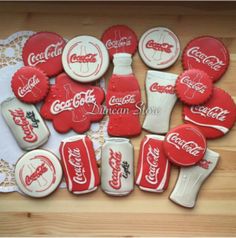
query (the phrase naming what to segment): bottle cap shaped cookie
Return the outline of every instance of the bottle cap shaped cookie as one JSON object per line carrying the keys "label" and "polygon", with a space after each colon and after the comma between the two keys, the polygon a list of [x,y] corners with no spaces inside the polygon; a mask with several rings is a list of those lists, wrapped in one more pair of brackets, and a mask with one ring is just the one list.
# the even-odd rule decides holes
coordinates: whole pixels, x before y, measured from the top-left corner
{"label": "bottle cap shaped cookie", "polygon": [[110,58],[112,59],[114,54],[119,53],[125,53],[134,54],[136,51],[138,42],[137,37],[134,31],[127,26],[125,25],[114,25],[109,28],[104,32],[102,37],[102,41],[105,45],[109,53]]}
{"label": "bottle cap shaped cookie", "polygon": [[213,82],[214,82],[220,79],[227,69],[229,64],[229,60],[230,60],[228,51],[224,44],[219,40],[213,37],[209,36],[203,36],[194,39],[189,42],[185,48],[183,53],[182,60],[183,67],[185,70],[194,68],[199,69],[207,73],[211,78]]}
{"label": "bottle cap shaped cookie", "polygon": [[163,144],[164,148],[164,150],[169,160],[176,165],[181,166],[190,166],[195,164],[202,159],[205,153],[206,149],[206,142],[205,138],[199,129],[194,126],[185,124],[183,125],[177,126],[177,127],[171,130],[166,134],[165,139]]}
{"label": "bottle cap shaped cookie", "polygon": [[46,150],[38,149],[39,150],[34,150],[27,153],[22,156],[18,161],[15,168],[15,177],[17,185],[22,192],[27,195],[33,197],[38,198],[47,196],[56,190],[60,183],[62,178],[62,170],[61,165],[58,159],[55,155],[50,152]]}
{"label": "bottle cap shaped cookie", "polygon": [[29,37],[29,38],[24,45],[22,55],[25,66],[35,66],[39,68],[45,72],[49,77],[57,75],[63,71],[62,62],[62,52],[64,47],[66,43],[64,39],[59,35],[55,33],[51,32],[39,32]]}
{"label": "bottle cap shaped cookie", "polygon": [[185,70],[181,75],[180,74],[176,82],[176,87],[175,87],[178,98],[184,103],[190,105],[197,105],[201,104],[205,102],[209,99],[212,94],[213,88],[213,84],[211,78],[204,72],[200,70],[196,69]]}
{"label": "bottle cap shaped cookie", "polygon": [[163,27],[157,27],[149,30],[144,33],[141,38],[139,42],[139,53],[142,59],[146,65],[154,69],[164,69],[169,67],[175,63],[180,53],[180,43],[178,38],[172,31],[167,28]]}
{"label": "bottle cap shaped cookie", "polygon": [[196,106],[183,106],[183,114],[185,123],[189,123],[194,125],[199,128],[206,138],[211,139],[217,138],[222,136],[226,134],[233,126],[235,122],[236,118],[236,106],[231,96],[223,90],[214,86],[212,97],[204,104]]}
{"label": "bottle cap shaped cookie", "polygon": [[20,100],[26,103],[29,103],[34,104],[39,102],[45,98],[47,94],[49,89],[49,85],[48,78],[45,74],[45,73],[35,67],[25,66],[21,68],[13,75],[13,77],[11,83],[12,89],[16,97]]}
{"label": "bottle cap shaped cookie", "polygon": [[87,131],[90,127],[91,123],[96,121],[100,121],[104,116],[102,104],[105,96],[102,88],[85,84],[79,83],[73,80],[67,75],[63,73],[56,77],[55,84],[51,86],[49,93],[44,102],[41,108],[40,113],[45,120],[52,120],[54,128],[60,133],[65,133],[72,129],[78,133],[83,133]]}
{"label": "bottle cap shaped cookie", "polygon": [[78,36],[68,41],[63,51],[62,61],[65,72],[73,79],[77,81],[87,83],[85,82],[90,82],[96,80],[100,78],[104,75],[108,68],[109,64],[109,57],[108,52],[105,46],[101,41],[94,37],[90,36]]}

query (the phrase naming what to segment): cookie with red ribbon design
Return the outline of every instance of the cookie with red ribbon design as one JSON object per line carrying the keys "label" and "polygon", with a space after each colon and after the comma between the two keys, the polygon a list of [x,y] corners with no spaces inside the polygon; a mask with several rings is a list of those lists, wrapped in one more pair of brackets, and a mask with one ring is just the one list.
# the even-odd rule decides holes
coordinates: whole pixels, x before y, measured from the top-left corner
{"label": "cookie with red ribbon design", "polygon": [[30,103],[34,104],[39,102],[45,98],[47,94],[49,89],[49,85],[48,78],[45,73],[38,69],[38,68],[27,66],[25,66],[21,68],[12,76],[11,86],[13,91],[16,97],[20,100],[26,103]]}
{"label": "cookie with red ribbon design", "polygon": [[176,82],[176,87],[175,87],[178,98],[184,103],[190,105],[197,105],[201,104],[205,102],[209,99],[212,94],[213,88],[213,84],[211,78],[204,72],[200,70],[196,69],[185,70],[181,75],[180,74]]}
{"label": "cookie with red ribbon design", "polygon": [[199,69],[207,73],[211,78],[213,82],[214,82],[220,79],[227,69],[229,64],[230,56],[229,58],[229,53],[227,49],[223,43],[219,40],[213,37],[209,36],[203,36],[194,39],[189,42],[185,48],[183,53],[182,60],[183,68],[186,69],[193,69],[191,68]]}
{"label": "cookie with red ribbon design", "polygon": [[102,104],[104,100],[104,91],[99,87],[82,84],[74,81],[67,75],[65,73],[58,75],[54,85],[51,86],[49,93],[44,103],[41,108],[40,112],[43,118],[53,121],[53,125],[56,131],[60,133],[65,133],[72,129],[78,133],[82,133],[86,131],[90,128],[91,122],[100,121],[103,117],[103,108]]}
{"label": "cookie with red ribbon design", "polygon": [[171,130],[166,134],[165,139],[163,144],[165,153],[170,161],[176,165],[181,166],[190,166],[195,164],[203,158],[206,151],[206,140],[204,136],[199,129],[194,126],[188,124],[184,124],[176,127]]}
{"label": "cookie with red ribbon design", "polygon": [[62,52],[66,42],[61,36],[55,33],[51,32],[39,32],[29,37],[29,38],[24,45],[22,55],[25,66],[34,66],[39,68],[45,72],[49,77],[57,75],[63,71],[62,62]]}
{"label": "cookie with red ribbon design", "polygon": [[125,25],[114,25],[109,28],[104,32],[102,37],[102,41],[105,45],[109,53],[110,58],[113,58],[114,53],[126,53],[133,54],[136,52],[138,43],[137,36],[134,31],[127,26]]}
{"label": "cookie with red ribbon design", "polygon": [[202,132],[205,136],[207,138],[211,139],[220,137],[226,134],[233,126],[235,122],[236,118],[236,106],[231,96],[223,90],[214,86],[212,97],[205,104],[194,106],[188,107],[190,106],[183,106],[183,114],[185,123],[189,123],[194,125],[198,127]]}
{"label": "cookie with red ribbon design", "polygon": [[180,53],[180,43],[178,38],[172,31],[167,28],[163,27],[156,27],[147,31],[142,35],[140,40],[139,43],[139,53],[141,58],[147,66],[148,66],[154,69],[164,69],[169,67],[175,63]]}

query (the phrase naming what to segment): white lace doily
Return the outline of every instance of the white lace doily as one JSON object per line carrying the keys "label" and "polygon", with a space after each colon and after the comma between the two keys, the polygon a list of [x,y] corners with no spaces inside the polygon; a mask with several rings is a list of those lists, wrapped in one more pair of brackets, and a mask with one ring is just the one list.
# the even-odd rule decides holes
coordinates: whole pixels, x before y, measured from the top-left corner
{"label": "white lace doily", "polygon": [[[17,32],[12,35],[4,40],[0,40],[0,78],[1,82],[0,93],[0,103],[9,97],[13,95],[10,84],[12,76],[19,68],[23,66],[22,58],[21,54],[25,41],[35,32],[29,31],[20,31],[22,32]],[[1,114],[0,116],[0,192],[9,192],[18,191],[15,183],[14,174],[14,165],[18,159],[25,151],[21,150],[17,144],[9,129],[5,123]],[[108,118],[106,115],[101,122],[92,124],[90,130],[86,134],[91,138],[93,142],[97,160],[101,158],[101,147],[104,142],[104,140],[107,136],[107,126]],[[55,131],[53,127],[51,122],[48,121],[46,122],[51,133],[51,135],[47,143],[43,147],[53,152],[59,156],[59,148],[61,140],[67,138],[76,134],[76,133],[72,131],[68,133],[64,134],[60,134]],[[103,79],[97,83],[105,90],[105,80]],[[62,184],[61,187],[65,187],[65,184]]]}

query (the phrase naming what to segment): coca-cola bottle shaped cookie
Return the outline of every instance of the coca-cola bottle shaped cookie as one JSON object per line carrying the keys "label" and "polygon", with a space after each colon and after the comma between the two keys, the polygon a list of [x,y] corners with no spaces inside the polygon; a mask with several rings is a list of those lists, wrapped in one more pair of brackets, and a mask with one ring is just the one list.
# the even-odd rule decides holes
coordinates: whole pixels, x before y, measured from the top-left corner
{"label": "coca-cola bottle shaped cookie", "polygon": [[116,53],[113,60],[114,66],[113,74],[110,79],[109,82],[106,100],[106,105],[108,109],[109,119],[108,127],[108,131],[109,135],[114,136],[127,136],[129,137],[139,135],[141,132],[141,127],[139,119],[139,113],[138,106],[141,101],[141,94],[139,85],[137,80],[132,71],[131,65],[132,61],[131,55],[126,53]]}

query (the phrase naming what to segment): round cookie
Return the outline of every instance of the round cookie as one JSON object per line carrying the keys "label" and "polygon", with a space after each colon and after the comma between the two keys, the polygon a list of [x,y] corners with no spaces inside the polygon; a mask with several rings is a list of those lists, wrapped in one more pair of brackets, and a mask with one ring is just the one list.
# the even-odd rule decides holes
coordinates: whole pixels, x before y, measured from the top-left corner
{"label": "round cookie", "polygon": [[11,86],[13,91],[16,97],[22,102],[34,104],[39,102],[45,98],[47,94],[49,89],[49,85],[48,78],[45,73],[37,68],[28,66],[25,66],[21,68],[12,76]]}
{"label": "round cookie", "polygon": [[203,158],[206,151],[206,141],[200,130],[194,126],[188,124],[184,124],[176,127],[170,130],[166,135],[163,144],[164,150],[166,155],[171,162],[178,166],[190,166],[195,164]]}
{"label": "round cookie", "polygon": [[211,78],[213,82],[219,80],[223,74],[224,74],[228,67],[230,58],[229,57],[229,53],[227,49],[223,43],[219,40],[213,37],[209,36],[201,36],[203,37],[198,37],[190,41],[185,48],[183,53],[182,60],[183,67],[185,70],[194,68],[199,69],[207,73]]}
{"label": "round cookie", "polygon": [[211,139],[217,138],[225,135],[233,126],[235,122],[236,118],[236,106],[231,96],[223,90],[214,86],[212,97],[204,104],[196,106],[183,106],[183,115],[185,123],[190,123],[198,127],[202,132],[206,138]]}
{"label": "round cookie", "polygon": [[38,149],[29,152],[23,155],[18,161],[15,168],[15,177],[17,185],[22,192],[27,195],[33,197],[38,198],[47,196],[56,190],[60,183],[62,178],[62,170],[61,165],[57,157],[53,154],[46,150]]}

